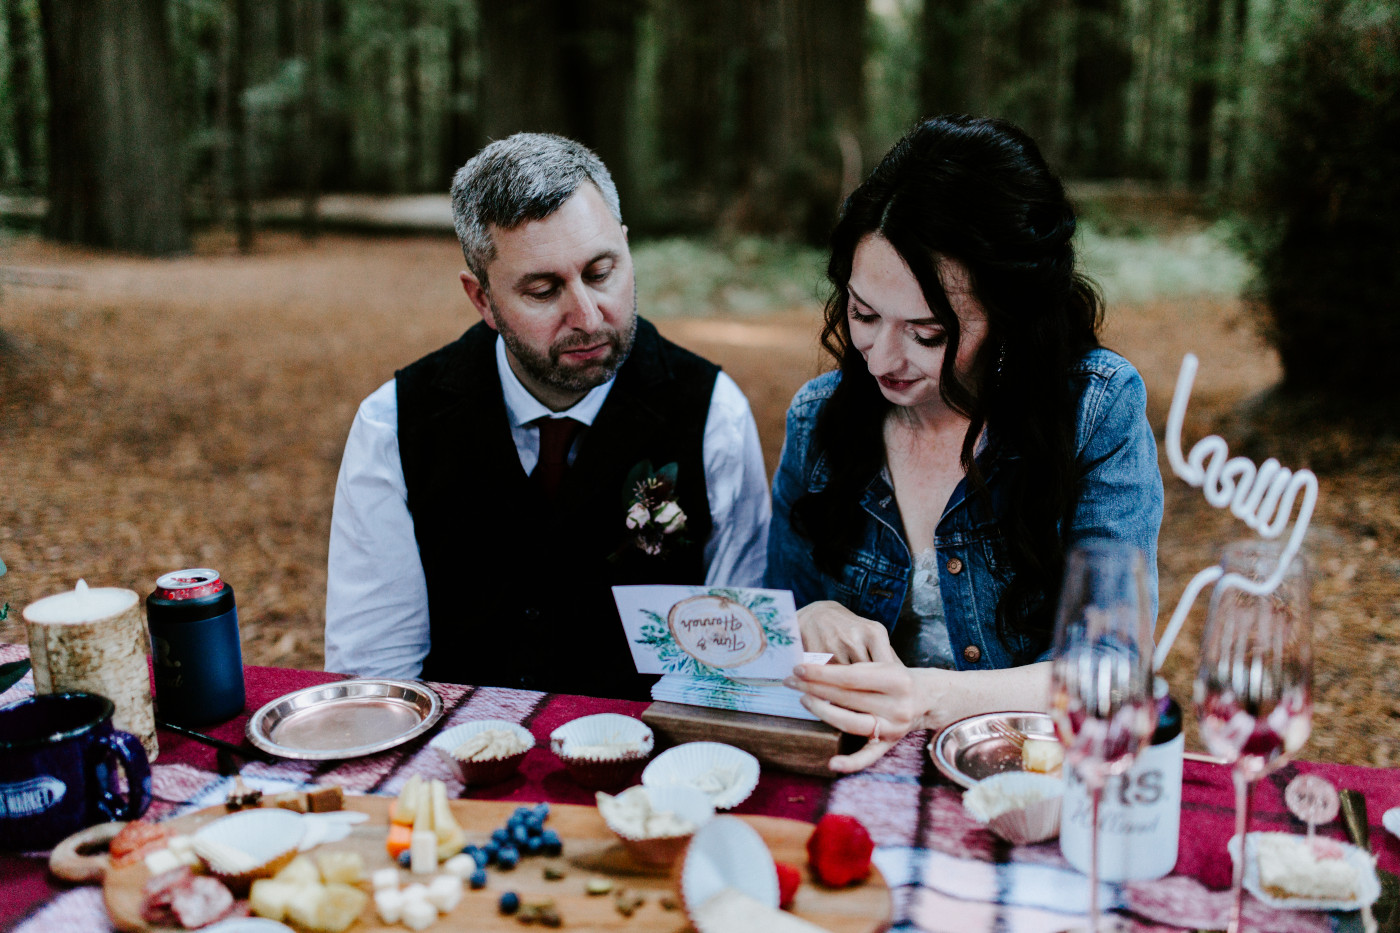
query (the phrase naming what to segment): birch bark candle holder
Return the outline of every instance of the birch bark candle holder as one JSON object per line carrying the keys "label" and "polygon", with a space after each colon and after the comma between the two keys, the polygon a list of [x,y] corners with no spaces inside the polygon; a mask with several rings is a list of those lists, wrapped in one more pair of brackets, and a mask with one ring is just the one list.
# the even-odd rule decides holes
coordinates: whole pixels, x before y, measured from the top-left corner
{"label": "birch bark candle holder", "polygon": [[23,610],[37,695],[80,690],[105,696],[115,704],[114,727],[137,736],[151,761],[158,752],[148,658],[149,638],[138,594],[130,589],[108,587],[90,588],[81,579],[74,590],[56,594],[32,603]]}

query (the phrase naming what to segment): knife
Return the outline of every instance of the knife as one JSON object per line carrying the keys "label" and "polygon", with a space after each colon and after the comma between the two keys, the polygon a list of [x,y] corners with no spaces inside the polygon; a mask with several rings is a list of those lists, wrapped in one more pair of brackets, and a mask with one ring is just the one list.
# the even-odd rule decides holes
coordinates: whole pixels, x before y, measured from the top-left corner
{"label": "knife", "polygon": [[245,760],[252,760],[268,764],[277,764],[277,759],[255,748],[230,743],[191,729],[158,719],[156,724],[159,728],[168,730],[215,749],[220,752],[220,757],[226,754],[236,756]]}
{"label": "knife", "polygon": [[[1348,789],[1340,792],[1340,809],[1347,836],[1352,843],[1374,855],[1369,840],[1369,825],[1365,799],[1361,792]],[[1394,908],[1400,896],[1400,879],[1394,873],[1377,868],[1376,873],[1381,885],[1381,895],[1370,910],[1378,922],[1381,933],[1397,933],[1400,929],[1400,911]]]}

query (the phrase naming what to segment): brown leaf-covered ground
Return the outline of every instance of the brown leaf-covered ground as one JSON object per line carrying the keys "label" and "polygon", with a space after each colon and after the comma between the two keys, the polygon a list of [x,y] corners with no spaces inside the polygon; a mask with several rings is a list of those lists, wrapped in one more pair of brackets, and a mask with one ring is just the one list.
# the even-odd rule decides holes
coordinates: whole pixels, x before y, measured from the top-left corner
{"label": "brown leaf-covered ground", "polygon": [[[0,558],[10,567],[0,591],[15,611],[0,627],[0,641],[23,642],[20,608],[83,577],[95,585],[121,585],[148,594],[159,573],[187,566],[213,566],[236,587],[247,664],[320,666],[327,538],[333,488],[344,438],[358,402],[402,365],[457,336],[473,319],[456,279],[461,257],[451,237],[325,238],[310,244],[290,234],[263,234],[253,255],[238,256],[224,237],[205,237],[191,257],[160,261],[102,254],[21,237],[0,238]],[[1316,720],[1306,757],[1351,763],[1400,765],[1400,641],[1391,631],[1400,610],[1400,442],[1328,412],[1297,425],[1300,409],[1265,393],[1280,375],[1277,364],[1235,301],[1201,299],[1116,306],[1110,311],[1106,342],[1135,361],[1148,382],[1152,421],[1160,435],[1181,355],[1191,349],[1203,360],[1188,418],[1187,443],[1218,429],[1235,451],[1319,470],[1323,490],[1308,542],[1315,568]],[[659,321],[662,332],[720,362],[748,394],[756,413],[771,472],[782,440],[784,410],[795,388],[821,368],[815,306],[759,316],[691,317]],[[1163,620],[1193,572],[1213,561],[1213,547],[1248,530],[1170,474],[1163,457],[1167,502],[1160,561]],[[1201,615],[1196,612],[1168,665],[1176,697],[1188,701]]]}

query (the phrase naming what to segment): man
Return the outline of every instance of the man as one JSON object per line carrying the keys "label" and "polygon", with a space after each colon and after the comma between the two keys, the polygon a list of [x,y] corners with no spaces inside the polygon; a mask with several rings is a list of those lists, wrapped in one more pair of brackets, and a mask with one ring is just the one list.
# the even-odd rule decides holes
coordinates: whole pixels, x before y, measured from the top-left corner
{"label": "man", "polygon": [[468,269],[459,275],[466,294],[483,319],[458,340],[407,367],[363,402],[351,429],[337,485],[330,538],[325,667],[342,672],[644,699],[654,678],[637,675],[609,587],[633,582],[761,586],[770,506],[758,435],[747,401],[733,381],[712,364],[664,340],[637,313],[633,267],[614,183],[596,154],[574,142],[551,135],[521,134],[490,144],[457,173],[452,186],[454,219]]}

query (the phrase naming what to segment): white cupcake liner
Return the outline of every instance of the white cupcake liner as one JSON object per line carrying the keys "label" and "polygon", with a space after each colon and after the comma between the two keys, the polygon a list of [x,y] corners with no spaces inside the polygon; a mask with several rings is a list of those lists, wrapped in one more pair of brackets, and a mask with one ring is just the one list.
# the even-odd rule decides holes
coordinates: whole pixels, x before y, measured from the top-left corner
{"label": "white cupcake liner", "polygon": [[730,810],[748,798],[758,783],[760,772],[759,762],[752,754],[730,745],[713,742],[691,742],[674,747],[658,755],[642,772],[642,783],[650,787],[683,786],[693,787],[708,794],[716,810]]}
{"label": "white cupcake liner", "polygon": [[[775,910],[779,907],[779,892],[776,867],[770,851],[758,832],[741,819],[733,816],[717,816],[698,829],[685,852],[679,883],[682,902],[692,923],[696,923],[696,914],[700,906],[725,889],[734,889]],[[700,929],[700,933],[726,933],[722,931]]]}
{"label": "white cupcake liner", "polygon": [[599,810],[611,831],[618,836],[637,860],[650,865],[671,865],[681,853],[696,830],[706,824],[715,814],[708,795],[687,786],[650,787],[638,785],[617,795],[639,793],[645,795],[653,811],[673,814],[693,827],[690,831],[676,834],[662,835],[642,835],[616,821],[614,812],[600,796]]}
{"label": "white cupcake liner", "polygon": [[631,783],[639,764],[649,756],[654,745],[654,736],[651,729],[638,719],[620,714],[605,713],[582,717],[561,725],[551,733],[551,749],[561,760],[576,782],[587,788],[606,790],[621,788]]}
{"label": "white cupcake liner", "polygon": [[[650,727],[638,719],[620,714],[603,713],[578,718],[560,726],[551,733],[551,748],[558,756],[589,760],[614,760],[623,758],[646,757],[651,753],[654,743],[654,736]],[[610,748],[615,751],[603,751]]]}
{"label": "white cupcake liner", "polygon": [[[531,731],[515,723],[504,720],[487,719],[463,723],[444,730],[429,743],[456,772],[464,785],[483,785],[496,783],[509,777],[517,771],[526,754],[535,747],[536,741]],[[471,737],[489,730],[507,731],[517,737],[526,745],[521,751],[505,756],[482,759],[460,759],[452,753]]]}
{"label": "white cupcake liner", "polygon": [[[963,796],[963,805],[967,812],[1001,838],[1015,845],[1033,844],[1055,838],[1059,834],[1064,785],[1063,777],[1027,772],[1003,772],[989,777],[973,785]],[[989,793],[997,796],[1008,795],[1021,798],[1021,805],[994,815],[986,798]]]}
{"label": "white cupcake liner", "polygon": [[302,815],[288,810],[269,808],[242,811],[219,819],[200,828],[193,834],[192,849],[208,866],[210,871],[238,894],[245,894],[253,880],[272,876],[296,856],[305,828]]}

